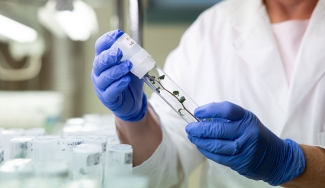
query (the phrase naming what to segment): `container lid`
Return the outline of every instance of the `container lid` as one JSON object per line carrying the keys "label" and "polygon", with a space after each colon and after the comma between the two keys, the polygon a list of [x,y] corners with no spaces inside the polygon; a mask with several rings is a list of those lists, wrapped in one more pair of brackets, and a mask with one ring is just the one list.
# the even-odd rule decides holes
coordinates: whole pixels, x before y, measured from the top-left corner
{"label": "container lid", "polygon": [[35,160],[44,161],[51,160],[55,160],[59,158],[60,146],[60,137],[58,136],[40,136],[35,139],[33,145],[33,155]]}
{"label": "container lid", "polygon": [[75,153],[88,154],[93,154],[100,153],[101,151],[101,147],[97,146],[98,145],[88,144],[82,144],[73,149],[74,154]]}
{"label": "container lid", "polygon": [[43,128],[33,128],[25,130],[25,135],[30,136],[41,136],[45,135],[45,129]]}

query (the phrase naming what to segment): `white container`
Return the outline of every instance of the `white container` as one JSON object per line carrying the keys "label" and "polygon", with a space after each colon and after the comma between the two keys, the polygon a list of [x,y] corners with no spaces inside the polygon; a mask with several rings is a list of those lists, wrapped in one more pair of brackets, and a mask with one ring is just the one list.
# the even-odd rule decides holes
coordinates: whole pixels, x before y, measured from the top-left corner
{"label": "white container", "polygon": [[4,159],[4,151],[0,146],[0,165],[3,163]]}
{"label": "white container", "polygon": [[36,187],[56,188],[59,188],[64,186],[69,180],[68,171],[69,167],[67,163],[56,161],[47,161],[45,162],[36,162],[33,166],[33,170],[35,177],[32,182],[29,182],[31,187],[32,183],[37,183],[40,184]]}
{"label": "white container", "polygon": [[101,147],[101,154],[100,158],[102,166],[102,174],[104,178],[105,171],[106,157],[106,153],[107,139],[106,139],[102,137],[93,136],[91,137],[87,137],[84,139],[84,143],[87,144],[91,144],[96,145],[100,147]]}
{"label": "white container", "polygon": [[106,176],[122,176],[131,175],[132,173],[132,159],[133,151],[132,146],[125,144],[118,144],[116,145],[108,145],[106,151],[106,165],[105,172]]}
{"label": "white container", "polygon": [[60,152],[61,159],[69,165],[69,178],[72,179],[73,177],[73,149],[79,145],[83,144],[83,139],[80,138],[69,137],[61,139],[61,154]]}
{"label": "white container", "polygon": [[37,162],[34,164],[33,165],[33,171],[36,177],[45,177],[52,178],[57,177],[67,180],[68,176],[68,164],[64,162],[54,161],[48,161],[44,162]]}
{"label": "white container", "polygon": [[102,166],[100,162],[100,155],[102,148],[96,145],[88,144],[81,144],[73,149],[73,179],[75,180],[86,179],[90,179],[94,180],[100,184],[101,184],[102,180]]}
{"label": "white container", "polygon": [[32,177],[33,173],[32,167],[31,164],[32,159],[12,159],[14,160],[9,160],[3,163],[0,167],[0,182],[4,182],[8,181],[17,180],[21,183],[22,183],[28,178]]}
{"label": "white container", "polygon": [[132,174],[132,157],[133,151],[131,146],[130,145],[122,144],[119,144],[115,145],[107,145],[106,156],[105,176],[104,181],[103,183],[104,187],[116,187],[115,184],[116,182],[119,186],[119,181],[115,178],[118,178],[126,176],[131,176]]}
{"label": "white container", "polygon": [[32,159],[33,157],[33,145],[34,137],[28,136],[22,136],[20,137],[16,137],[10,140],[11,147],[10,152],[10,159],[21,158],[28,158]]}
{"label": "white container", "polygon": [[22,136],[24,133],[24,129],[6,129],[2,131],[1,132],[0,137],[2,146],[4,151],[4,161],[8,160],[10,157],[10,140],[15,137],[20,136]]}
{"label": "white container", "polygon": [[60,146],[60,137],[58,136],[39,136],[41,137],[37,137],[34,141],[33,149],[34,149],[33,155],[33,159],[37,161],[55,161],[60,159],[60,158],[59,154],[61,149]]}

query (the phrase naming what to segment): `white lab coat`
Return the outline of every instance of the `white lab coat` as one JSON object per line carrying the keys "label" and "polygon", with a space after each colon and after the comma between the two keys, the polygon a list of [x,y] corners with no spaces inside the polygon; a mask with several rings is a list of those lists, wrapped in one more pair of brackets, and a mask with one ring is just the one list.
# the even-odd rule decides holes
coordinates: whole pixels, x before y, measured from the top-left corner
{"label": "white lab coat", "polygon": [[[318,4],[312,15],[297,56],[290,85],[287,81],[280,54],[275,41],[265,7],[261,0],[227,0],[205,11],[187,31],[182,38],[179,46],[168,57],[164,68],[165,72],[199,105],[226,100],[237,104],[253,112],[266,127],[282,138],[290,138],[299,143],[314,145],[318,145],[318,133],[325,131],[325,6],[325,0],[319,0]],[[200,154],[194,145],[189,142],[185,131],[186,122],[179,118],[177,114],[154,93],[150,101],[156,112],[160,117],[164,136],[162,142],[150,159],[134,169],[134,174],[144,174],[149,176],[153,187],[186,187],[186,180],[191,171],[201,163],[204,165],[199,188],[213,188],[217,187],[228,188],[262,188],[271,186],[261,181],[249,180],[228,168],[207,159]]]}

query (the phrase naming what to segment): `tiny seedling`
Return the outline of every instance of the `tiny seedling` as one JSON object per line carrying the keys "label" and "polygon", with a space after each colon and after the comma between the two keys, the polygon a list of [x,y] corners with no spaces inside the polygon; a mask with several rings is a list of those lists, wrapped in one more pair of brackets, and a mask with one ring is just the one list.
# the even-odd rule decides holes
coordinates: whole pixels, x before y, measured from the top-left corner
{"label": "tiny seedling", "polygon": [[181,111],[185,109],[180,108],[179,107],[178,112],[180,116],[184,116],[184,113],[183,115]]}
{"label": "tiny seedling", "polygon": [[179,102],[182,104],[183,104],[185,100],[186,100],[184,96],[182,96],[179,98]]}
{"label": "tiny seedling", "polygon": [[179,91],[175,90],[177,91],[173,91],[173,95],[178,96],[179,96]]}
{"label": "tiny seedling", "polygon": [[193,114],[185,107],[184,103],[186,99],[184,96],[177,97],[179,96],[179,91],[176,90],[172,92],[168,90],[162,85],[161,80],[164,80],[165,76],[166,75],[160,75],[157,80],[155,76],[148,75],[147,73],[146,77],[147,76],[149,80],[152,84],[154,87],[154,84],[158,83],[159,85],[160,86],[156,87],[155,88],[158,93],[160,93],[160,90],[164,90],[172,96],[177,99],[182,106],[184,108],[180,108],[179,107],[178,112],[180,116],[184,116],[184,115],[181,111],[183,110],[187,112],[194,118],[199,121],[197,118],[195,118]]}

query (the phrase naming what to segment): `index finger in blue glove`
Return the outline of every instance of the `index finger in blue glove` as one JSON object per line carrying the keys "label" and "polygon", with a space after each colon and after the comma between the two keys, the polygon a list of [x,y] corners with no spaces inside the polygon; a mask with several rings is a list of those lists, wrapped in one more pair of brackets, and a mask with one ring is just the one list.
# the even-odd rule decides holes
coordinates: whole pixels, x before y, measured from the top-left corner
{"label": "index finger in blue glove", "polygon": [[98,76],[96,76],[93,72],[91,76],[91,77],[95,86],[100,89],[102,90],[106,90],[107,86],[108,87],[114,82],[119,79],[123,76],[130,72],[130,71],[132,67],[132,63],[130,61],[126,60],[117,65],[115,65],[104,71]]}
{"label": "index finger in blue glove", "polygon": [[109,68],[115,65],[120,63],[120,61],[122,58],[123,54],[121,50],[117,48],[113,49],[106,50],[101,53],[95,57],[93,65],[93,70],[95,75],[98,76],[104,71]]}
{"label": "index finger in blue glove", "polygon": [[228,140],[216,139],[204,138],[200,138],[189,136],[188,135],[188,139],[194,144],[198,147],[212,153],[226,155],[230,155],[228,156],[234,155],[238,153],[240,149],[240,146],[237,140],[233,141]]}
{"label": "index finger in blue glove", "polygon": [[103,35],[99,38],[97,40],[95,46],[96,51],[96,55],[100,54],[103,51],[108,49],[113,45],[116,40],[124,34],[124,32],[120,30],[115,30],[113,31],[107,32],[107,33]]}
{"label": "index finger in blue glove", "polygon": [[186,131],[188,135],[200,138],[211,138],[222,139],[233,140],[239,137],[242,131],[242,129],[239,123],[237,122],[229,122],[231,123],[223,122],[219,122],[215,120],[214,121],[206,122],[197,122],[189,123],[186,127]]}
{"label": "index finger in blue glove", "polygon": [[245,110],[241,107],[232,103],[225,101],[226,102],[214,103],[210,103],[199,107],[195,109],[194,114],[197,118],[201,119],[208,118],[218,118],[227,119],[233,121],[241,120],[244,116],[245,114]]}

